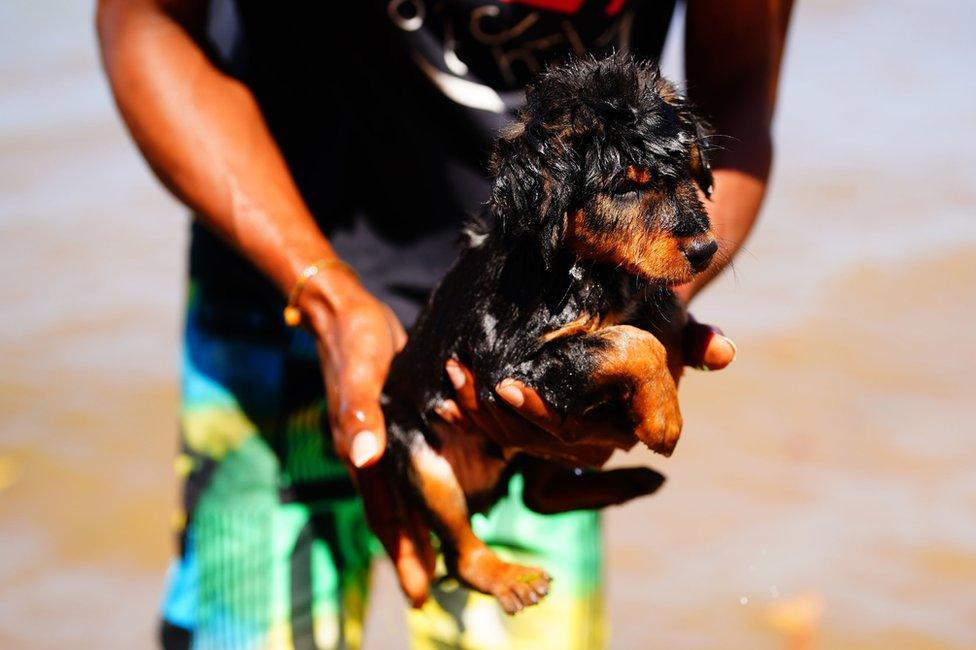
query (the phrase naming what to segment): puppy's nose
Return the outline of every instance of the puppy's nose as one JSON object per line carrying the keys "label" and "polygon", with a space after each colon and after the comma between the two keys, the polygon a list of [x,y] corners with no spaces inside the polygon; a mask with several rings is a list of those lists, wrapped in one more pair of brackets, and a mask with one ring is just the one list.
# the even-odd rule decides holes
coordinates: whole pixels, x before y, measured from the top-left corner
{"label": "puppy's nose", "polygon": [[697,239],[692,241],[684,250],[684,255],[696,273],[705,269],[718,249],[718,244],[714,238],[710,237],[706,239]]}

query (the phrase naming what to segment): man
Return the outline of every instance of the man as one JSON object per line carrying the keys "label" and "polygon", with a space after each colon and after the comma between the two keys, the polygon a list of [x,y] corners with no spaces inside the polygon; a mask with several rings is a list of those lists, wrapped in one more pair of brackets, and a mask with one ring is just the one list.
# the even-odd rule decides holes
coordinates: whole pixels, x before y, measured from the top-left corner
{"label": "man", "polygon": [[[675,0],[361,0],[345,3],[287,3],[256,0],[100,0],[97,21],[104,62],[119,108],[136,142],[161,181],[194,212],[181,415],[183,450],[176,467],[185,477],[185,523],[164,606],[163,643],[166,647],[358,647],[371,557],[367,520],[393,559],[404,591],[415,603],[433,591],[427,605],[409,616],[415,646],[599,648],[605,641],[601,593],[601,546],[598,514],[589,511],[542,518],[521,505],[519,476],[512,480],[508,498],[475,522],[481,538],[548,570],[560,588],[541,605],[511,620],[499,616],[490,598],[430,584],[430,551],[422,524],[398,518],[393,499],[373,468],[386,443],[378,399],[389,363],[425,296],[453,258],[458,225],[487,197],[485,164],[492,138],[518,105],[522,89],[545,64],[576,54],[626,48],[645,58],[659,57]],[[727,261],[742,244],[758,213],[771,161],[770,125],[790,6],[789,0],[748,1],[687,0],[686,66],[690,96],[726,139],[715,163],[716,190],[708,209]],[[721,369],[735,356],[731,341],[692,320],[685,337],[689,364]],[[555,429],[530,388],[520,395],[501,395],[525,417],[513,427]],[[289,329],[281,320],[281,308],[301,277],[309,277],[295,302],[304,328]],[[463,408],[479,409],[462,368],[447,368]],[[680,292],[688,301],[720,268]],[[346,465],[356,474],[362,504],[347,477]]]}

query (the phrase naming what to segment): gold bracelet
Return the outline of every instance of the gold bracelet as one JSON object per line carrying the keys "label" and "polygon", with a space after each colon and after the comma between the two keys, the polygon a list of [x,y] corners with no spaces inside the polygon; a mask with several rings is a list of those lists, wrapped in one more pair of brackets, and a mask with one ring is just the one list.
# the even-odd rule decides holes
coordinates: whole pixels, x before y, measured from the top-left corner
{"label": "gold bracelet", "polygon": [[297,306],[297,302],[307,282],[322,270],[329,268],[338,268],[346,270],[354,276],[358,277],[354,269],[344,261],[337,259],[321,259],[314,262],[303,269],[290,292],[287,304],[283,311],[283,316],[285,324],[290,327],[297,327],[301,322],[301,313]]}

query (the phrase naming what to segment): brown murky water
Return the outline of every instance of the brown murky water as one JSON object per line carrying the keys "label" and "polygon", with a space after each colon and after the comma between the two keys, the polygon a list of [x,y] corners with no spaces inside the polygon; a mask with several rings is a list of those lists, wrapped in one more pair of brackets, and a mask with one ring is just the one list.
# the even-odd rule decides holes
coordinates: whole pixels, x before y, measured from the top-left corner
{"label": "brown murky water", "polygon": [[[615,648],[976,648],[976,429],[968,415],[976,399],[969,367],[976,359],[976,94],[970,65],[976,60],[976,6],[964,0],[928,2],[810,0],[799,4],[787,63],[777,130],[777,174],[760,230],[730,274],[699,300],[698,317],[722,324],[739,342],[740,358],[728,372],[688,377],[683,388],[687,432],[672,460],[635,455],[620,462],[651,462],[671,477],[659,496],[607,513],[608,585]],[[2,648],[148,648],[170,542],[169,517],[176,496],[170,462],[175,443],[176,366],[186,224],[181,209],[157,188],[119,127],[97,69],[87,3],[7,0],[0,6],[0,618]],[[372,648],[403,646],[389,615],[368,627]],[[400,607],[387,573],[381,572],[374,612]]]}

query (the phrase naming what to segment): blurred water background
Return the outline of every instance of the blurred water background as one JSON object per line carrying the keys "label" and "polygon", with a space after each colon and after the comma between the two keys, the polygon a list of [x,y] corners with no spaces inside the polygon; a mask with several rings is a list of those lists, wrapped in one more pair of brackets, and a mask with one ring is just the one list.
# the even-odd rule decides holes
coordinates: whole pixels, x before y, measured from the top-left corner
{"label": "blurred water background", "polygon": [[[615,648],[912,648],[976,648],[976,431],[970,413],[976,401],[971,369],[976,357],[976,86],[976,4],[963,0],[809,0],[798,2],[790,37],[776,129],[776,171],[761,225],[735,267],[694,305],[698,318],[720,324],[739,343],[740,359],[725,373],[690,375],[683,386],[686,431],[675,456],[667,460],[637,453],[621,462],[648,461],[671,477],[660,495],[607,513],[608,593]],[[89,2],[4,0],[0,10],[0,648],[150,648],[163,572],[173,546],[169,523],[177,497],[171,459],[175,449],[179,318],[183,296],[187,218],[152,178],[122,130],[98,68]],[[368,648],[401,648],[400,597],[382,566],[367,632]],[[674,55],[667,67],[680,76]]]}

